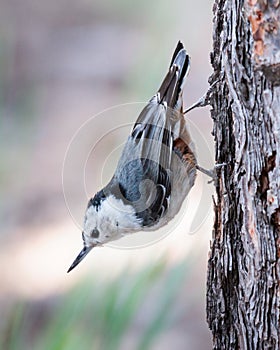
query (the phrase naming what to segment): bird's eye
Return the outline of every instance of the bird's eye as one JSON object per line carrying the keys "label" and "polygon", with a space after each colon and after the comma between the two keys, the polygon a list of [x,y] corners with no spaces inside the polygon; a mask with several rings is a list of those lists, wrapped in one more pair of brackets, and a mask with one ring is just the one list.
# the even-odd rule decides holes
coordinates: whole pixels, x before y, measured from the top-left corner
{"label": "bird's eye", "polygon": [[98,238],[100,233],[99,232],[97,229],[93,229],[91,233],[91,237],[94,238]]}

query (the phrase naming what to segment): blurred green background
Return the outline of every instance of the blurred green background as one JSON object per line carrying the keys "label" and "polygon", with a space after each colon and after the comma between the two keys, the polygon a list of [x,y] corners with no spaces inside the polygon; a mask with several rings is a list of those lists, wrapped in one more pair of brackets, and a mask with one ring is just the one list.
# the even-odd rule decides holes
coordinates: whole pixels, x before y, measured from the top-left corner
{"label": "blurred green background", "polygon": [[[201,350],[211,348],[211,337],[205,320],[206,266],[212,227],[211,202],[212,185],[205,187],[207,180],[200,174],[190,195],[189,208],[203,213],[203,219],[192,234],[188,234],[188,227],[193,218],[188,210],[180,222],[169,236],[146,248],[126,250],[107,247],[96,249],[68,276],[66,271],[82,246],[80,231],[66,208],[61,181],[63,162],[70,140],[81,125],[94,115],[107,108],[118,104],[147,100],[154,94],[167,70],[171,56],[178,40],[182,41],[191,57],[192,66],[184,92],[185,105],[190,105],[203,95],[207,88],[207,80],[211,72],[209,57],[212,41],[212,3],[206,0],[176,0],[172,2],[152,1],[78,1],[67,0],[40,2],[33,0],[2,0],[0,15],[0,207],[0,261],[1,277],[0,300],[0,348],[5,350],[30,349],[55,350],[82,349],[169,349],[171,345],[176,350],[184,349]],[[212,148],[211,121],[207,108],[190,112],[188,119]],[[86,203],[77,182],[75,159],[68,176],[75,210],[81,223]],[[198,141],[198,157],[205,167],[211,167],[213,159],[206,157]],[[112,137],[107,152],[126,140]],[[102,156],[97,153],[97,163],[92,165],[92,172],[102,164]],[[124,115],[126,122],[132,123],[138,115]],[[97,132],[104,126],[101,119],[95,126]],[[92,184],[94,192],[99,188],[93,178]]]}

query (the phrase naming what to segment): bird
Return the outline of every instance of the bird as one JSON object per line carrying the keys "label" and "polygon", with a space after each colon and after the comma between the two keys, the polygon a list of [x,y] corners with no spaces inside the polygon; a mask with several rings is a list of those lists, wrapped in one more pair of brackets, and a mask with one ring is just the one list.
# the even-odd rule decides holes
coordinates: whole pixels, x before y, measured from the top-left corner
{"label": "bird", "polygon": [[114,174],[108,184],[89,199],[85,213],[82,236],[83,242],[83,248],[70,267],[67,272],[73,270],[93,248],[121,238],[126,235],[141,231],[158,230],[172,220],[179,211],[190,190],[194,184],[196,176],[197,164],[194,145],[190,136],[183,110],[183,86],[190,67],[190,58],[180,40],[174,51],[168,71],[160,87],[144,107],[137,119],[124,146]]}

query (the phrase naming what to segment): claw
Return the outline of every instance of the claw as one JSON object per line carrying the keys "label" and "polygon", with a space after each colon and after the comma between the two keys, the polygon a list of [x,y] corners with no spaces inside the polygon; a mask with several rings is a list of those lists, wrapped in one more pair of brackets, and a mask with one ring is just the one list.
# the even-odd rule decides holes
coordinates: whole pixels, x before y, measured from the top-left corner
{"label": "claw", "polygon": [[216,184],[217,180],[217,176],[216,169],[218,169],[228,164],[226,163],[222,163],[220,164],[216,164],[213,169],[209,170],[202,167],[198,165],[196,165],[196,169],[209,176],[212,179],[207,183],[209,184],[213,182]]}

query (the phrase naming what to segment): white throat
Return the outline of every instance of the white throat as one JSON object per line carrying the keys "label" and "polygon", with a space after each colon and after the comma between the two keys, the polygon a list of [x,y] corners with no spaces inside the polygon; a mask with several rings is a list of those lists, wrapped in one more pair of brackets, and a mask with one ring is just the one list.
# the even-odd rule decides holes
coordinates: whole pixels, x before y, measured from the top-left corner
{"label": "white throat", "polygon": [[101,244],[113,240],[120,238],[124,234],[135,232],[141,230],[141,220],[136,217],[134,208],[130,205],[124,204],[121,199],[116,199],[113,195],[109,195],[102,201],[98,209],[92,206],[88,208],[86,213],[84,227],[84,233],[90,241],[94,242],[94,240],[89,236],[91,231],[96,228],[100,233],[99,237],[96,238],[96,242]]}

